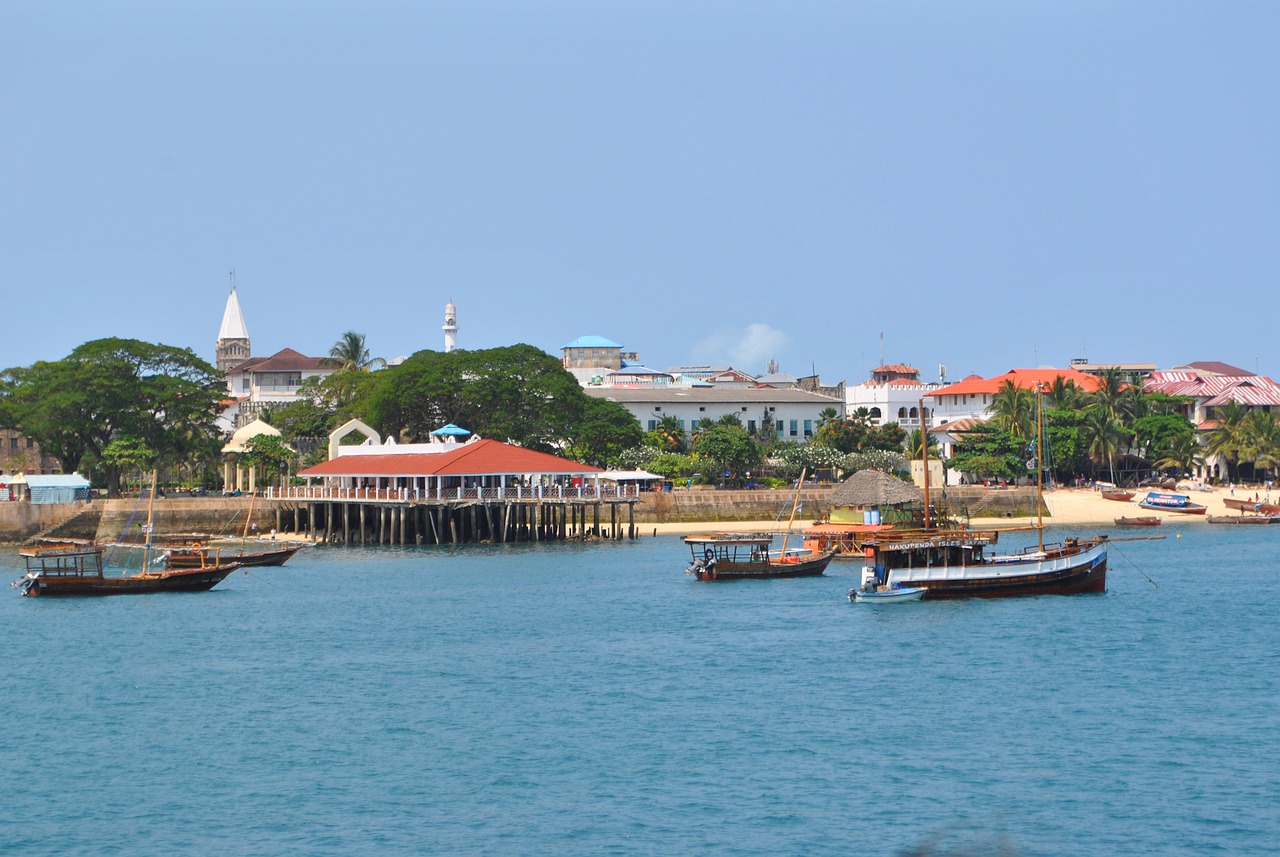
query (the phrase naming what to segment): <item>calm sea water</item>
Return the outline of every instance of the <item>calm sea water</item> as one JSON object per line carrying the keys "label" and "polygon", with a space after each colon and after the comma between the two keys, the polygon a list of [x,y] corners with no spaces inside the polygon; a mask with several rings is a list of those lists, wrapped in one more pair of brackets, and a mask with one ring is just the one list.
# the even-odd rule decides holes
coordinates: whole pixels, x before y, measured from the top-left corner
{"label": "calm sea water", "polygon": [[[944,852],[1068,855],[1275,854],[1280,846],[1280,630],[1280,568],[1275,557],[1280,528],[1198,526],[1167,528],[1168,540],[1116,543],[1106,595],[876,606],[848,604],[852,566],[835,564],[822,579],[701,584],[682,574],[688,552],[675,536],[618,544],[418,549],[309,549],[282,568],[238,573],[210,593],[70,600],[0,596],[0,785],[0,852],[25,855],[550,854],[898,855],[929,846]],[[13,550],[0,554],[5,580],[19,576]]]}

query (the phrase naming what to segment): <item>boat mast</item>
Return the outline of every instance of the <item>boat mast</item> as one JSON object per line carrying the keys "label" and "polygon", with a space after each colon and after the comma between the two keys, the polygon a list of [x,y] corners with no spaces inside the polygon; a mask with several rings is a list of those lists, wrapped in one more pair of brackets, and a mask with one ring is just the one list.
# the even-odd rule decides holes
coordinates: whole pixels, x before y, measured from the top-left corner
{"label": "boat mast", "polygon": [[923,478],[924,504],[924,530],[931,529],[930,507],[930,481],[927,433],[925,426],[923,398],[921,398],[918,405],[920,417],[920,432],[922,444]]}
{"label": "boat mast", "polygon": [[154,504],[157,476],[157,472],[153,469],[150,485],[150,492],[148,502],[147,520],[144,532],[145,537],[144,550],[143,572],[149,570],[150,559],[150,555],[152,544],[152,536],[154,512]]}
{"label": "boat mast", "polygon": [[1044,549],[1043,528],[1043,423],[1042,400],[1042,386],[1037,382],[1036,389],[1036,426],[1037,430],[1036,445],[1036,502],[1038,545],[1039,549],[1042,553]]}
{"label": "boat mast", "polygon": [[801,488],[808,468],[802,467],[802,472],[798,481],[791,508],[787,531],[784,535],[781,552],[781,558],[785,558],[788,539],[793,524]]}

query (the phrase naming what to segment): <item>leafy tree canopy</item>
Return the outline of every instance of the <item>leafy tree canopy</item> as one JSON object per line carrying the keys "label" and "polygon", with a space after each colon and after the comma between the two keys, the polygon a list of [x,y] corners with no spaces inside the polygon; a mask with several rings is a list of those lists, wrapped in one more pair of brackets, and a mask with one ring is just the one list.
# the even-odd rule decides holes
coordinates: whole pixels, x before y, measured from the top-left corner
{"label": "leafy tree canopy", "polygon": [[112,440],[127,439],[151,449],[161,464],[215,456],[219,437],[215,424],[216,407],[223,394],[223,381],[215,368],[186,349],[128,339],[111,338],[90,341],[74,349],[66,359],[7,370],[0,381],[0,415],[8,424],[34,440],[58,458],[66,470],[76,469],[88,455],[104,467],[109,494],[118,495],[121,459],[104,456]]}
{"label": "leafy tree canopy", "polygon": [[546,451],[557,451],[561,443],[571,439],[590,398],[556,358],[526,344],[485,350],[440,352],[420,351],[398,366],[370,375],[375,384],[367,400],[369,422],[386,435],[399,435],[411,441],[424,441],[435,428],[451,422],[484,436]]}

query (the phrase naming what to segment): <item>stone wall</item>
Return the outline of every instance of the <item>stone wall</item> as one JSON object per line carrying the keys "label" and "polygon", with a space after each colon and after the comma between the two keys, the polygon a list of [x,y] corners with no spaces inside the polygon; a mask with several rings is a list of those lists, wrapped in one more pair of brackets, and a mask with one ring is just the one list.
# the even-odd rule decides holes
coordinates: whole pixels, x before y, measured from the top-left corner
{"label": "stone wall", "polygon": [[[155,533],[201,533],[215,536],[238,537],[244,532],[246,516],[249,510],[249,497],[229,498],[213,498],[171,499],[156,499],[153,518]],[[147,518],[146,504],[132,498],[101,501],[103,508],[97,534],[98,541],[114,543],[118,538],[128,542],[143,542],[142,526]],[[253,508],[253,521],[263,535],[276,527],[275,505],[260,498]]]}
{"label": "stone wall", "polygon": [[11,544],[20,543],[39,533],[59,525],[90,509],[92,504],[79,503],[59,504],[33,504],[21,501],[2,501],[0,505],[0,543]]}
{"label": "stone wall", "polygon": [[[701,521],[734,521],[787,519],[795,492],[791,490],[720,490],[695,488],[665,492],[642,493],[636,508],[636,523],[696,522]],[[795,521],[808,523],[823,518],[828,510],[828,499],[832,488],[814,488],[801,490],[800,507]]]}

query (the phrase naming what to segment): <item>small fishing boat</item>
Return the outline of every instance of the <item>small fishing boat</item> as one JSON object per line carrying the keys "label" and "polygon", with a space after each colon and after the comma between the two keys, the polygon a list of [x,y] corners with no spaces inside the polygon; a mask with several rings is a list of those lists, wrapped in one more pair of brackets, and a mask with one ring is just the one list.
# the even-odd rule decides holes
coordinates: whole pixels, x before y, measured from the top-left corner
{"label": "small fishing boat", "polygon": [[813,576],[822,575],[834,555],[832,551],[801,552],[784,549],[778,552],[772,551],[773,533],[732,533],[718,532],[685,536],[683,540],[691,549],[692,561],[685,571],[701,580],[757,579]]}
{"label": "small fishing boat", "polygon": [[195,568],[153,570],[151,566],[152,550],[151,536],[155,490],[155,475],[153,471],[151,496],[145,528],[146,538],[141,568],[138,573],[108,576],[104,573],[103,546],[91,542],[71,540],[47,541],[20,548],[18,553],[25,559],[26,571],[24,576],[10,585],[26,597],[49,596],[90,596],[202,591],[210,590],[242,565],[236,562],[214,563]]}
{"label": "small fishing boat", "polygon": [[1276,520],[1276,516],[1264,515],[1210,515],[1206,517],[1207,523],[1216,524],[1247,525],[1262,525],[1274,523]]}
{"label": "small fishing boat", "polygon": [[894,603],[916,601],[921,600],[926,592],[924,588],[903,587],[899,586],[894,588],[880,587],[870,590],[858,588],[849,590],[848,595],[850,601],[860,603]]}
{"label": "small fishing boat", "polygon": [[1192,502],[1188,495],[1159,492],[1149,492],[1145,498],[1138,504],[1141,508],[1183,514],[1189,514],[1204,515],[1208,509],[1205,505]]}
{"label": "small fishing boat", "polygon": [[1104,490],[1102,493],[1103,498],[1109,500],[1127,502],[1131,500],[1135,495],[1135,491],[1115,490]]}
{"label": "small fishing boat", "polygon": [[105,574],[102,560],[104,549],[100,544],[83,543],[48,543],[22,547],[19,552],[26,562],[26,574],[11,585],[25,596],[89,596],[204,591],[211,589],[241,566],[237,563],[225,563],[190,569],[152,571],[145,569],[133,574],[109,576]]}
{"label": "small fishing boat", "polygon": [[1157,516],[1144,516],[1126,517],[1122,516],[1114,519],[1114,523],[1118,526],[1138,526],[1147,527],[1160,526],[1162,522],[1161,518]]}
{"label": "small fishing boat", "polygon": [[233,552],[224,552],[220,549],[197,542],[187,547],[171,548],[164,551],[166,565],[170,568],[196,568],[219,564],[224,560],[237,563],[244,567],[281,566],[299,550],[301,546],[293,545],[260,551],[246,552],[242,550]]}
{"label": "small fishing boat", "polygon": [[1243,512],[1252,512],[1263,515],[1275,515],[1280,514],[1280,504],[1262,503],[1253,500],[1228,497],[1223,500],[1224,505],[1228,508]]}
{"label": "small fishing boat", "polygon": [[774,533],[709,533],[685,536],[683,540],[691,548],[692,562],[684,571],[700,580],[720,580],[785,578],[822,575],[834,555],[834,550],[816,550],[808,547],[788,548],[788,541],[798,505],[800,491],[806,471],[802,470],[792,502],[787,528],[780,550],[773,550]]}

